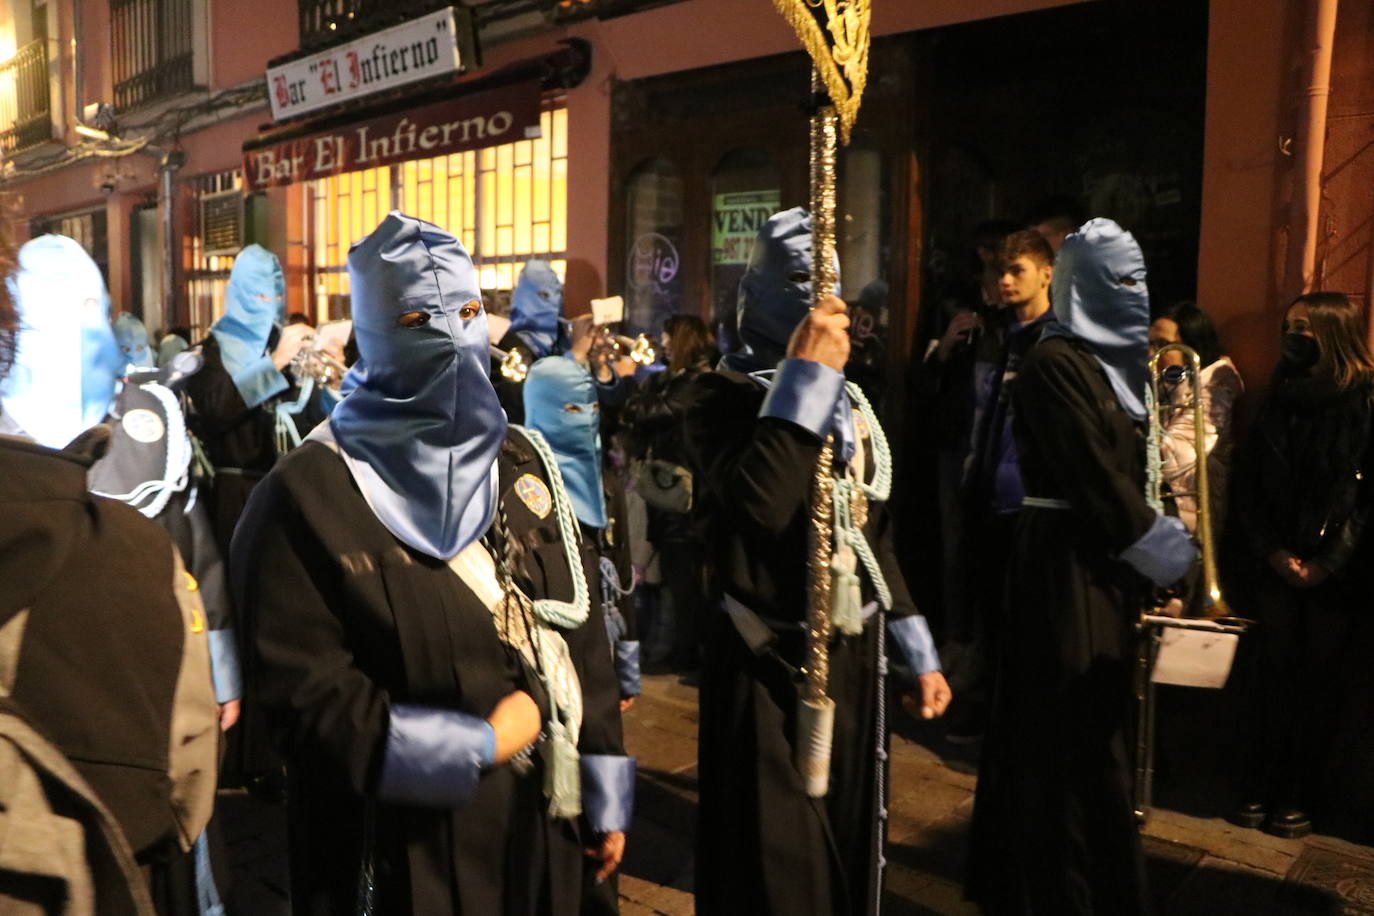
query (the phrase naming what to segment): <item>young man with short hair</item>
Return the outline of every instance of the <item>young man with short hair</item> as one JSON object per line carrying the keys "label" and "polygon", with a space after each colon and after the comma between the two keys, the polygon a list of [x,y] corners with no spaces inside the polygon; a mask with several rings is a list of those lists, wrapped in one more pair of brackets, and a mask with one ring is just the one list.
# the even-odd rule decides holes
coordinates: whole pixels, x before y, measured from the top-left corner
{"label": "young man with short hair", "polygon": [[999,310],[987,325],[986,336],[972,370],[973,406],[969,456],[965,463],[960,494],[964,518],[962,546],[966,560],[966,630],[953,638],[967,640],[961,688],[964,698],[951,719],[947,737],[956,743],[975,740],[982,733],[991,683],[992,652],[999,626],[1012,529],[1024,495],[1012,429],[1011,389],[1024,357],[1054,319],[1049,300],[1054,254],[1048,242],[1035,231],[1023,230],[1006,236],[997,253]]}

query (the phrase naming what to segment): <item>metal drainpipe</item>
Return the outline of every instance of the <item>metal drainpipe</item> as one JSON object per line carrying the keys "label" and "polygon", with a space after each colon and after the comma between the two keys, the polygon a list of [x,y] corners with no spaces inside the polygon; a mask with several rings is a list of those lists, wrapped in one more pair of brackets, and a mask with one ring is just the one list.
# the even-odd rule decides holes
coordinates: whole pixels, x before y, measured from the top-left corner
{"label": "metal drainpipe", "polygon": [[[1301,192],[1295,195],[1295,206],[1290,228],[1289,289],[1299,286],[1302,293],[1312,292],[1316,279],[1316,263],[1328,105],[1331,88],[1331,70],[1338,0],[1317,0],[1310,18],[1307,38],[1311,56],[1308,85],[1302,111],[1297,142],[1300,159]],[[1301,238],[1301,247],[1295,244]]]}
{"label": "metal drainpipe", "polygon": [[163,249],[162,280],[161,284],[163,319],[166,326],[171,327],[178,323],[175,296],[175,265],[176,247],[174,209],[174,190],[173,175],[185,164],[185,152],[174,150],[166,153],[159,164],[160,182],[160,206]]}
{"label": "metal drainpipe", "polygon": [[71,49],[74,62],[74,111],[70,120],[73,123],[81,119],[83,112],[83,69],[80,51],[82,24],[82,17],[81,12],[82,0],[71,0],[73,12],[72,18],[73,28]]}

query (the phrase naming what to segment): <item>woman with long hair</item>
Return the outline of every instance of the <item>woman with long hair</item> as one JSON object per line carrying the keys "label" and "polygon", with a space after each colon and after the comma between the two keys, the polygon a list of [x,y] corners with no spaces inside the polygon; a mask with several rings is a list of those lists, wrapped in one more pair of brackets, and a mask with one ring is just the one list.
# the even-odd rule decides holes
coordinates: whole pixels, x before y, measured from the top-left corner
{"label": "woman with long hair", "polygon": [[709,369],[716,357],[715,339],[703,319],[696,315],[677,313],[665,319],[660,339],[667,364],[667,372],[672,376],[689,369]]}
{"label": "woman with long hair", "polygon": [[1371,505],[1371,426],[1374,421],[1374,367],[1360,310],[1342,293],[1318,292],[1301,296],[1287,309],[1282,326],[1281,358],[1254,427],[1237,482],[1234,509],[1257,569],[1251,612],[1259,621],[1253,637],[1255,688],[1249,692],[1257,745],[1242,776],[1243,797],[1231,820],[1282,837],[1300,837],[1312,832],[1307,812],[1322,801],[1312,791],[1322,782],[1346,696],[1344,677],[1357,606],[1366,601],[1367,565],[1357,558]]}

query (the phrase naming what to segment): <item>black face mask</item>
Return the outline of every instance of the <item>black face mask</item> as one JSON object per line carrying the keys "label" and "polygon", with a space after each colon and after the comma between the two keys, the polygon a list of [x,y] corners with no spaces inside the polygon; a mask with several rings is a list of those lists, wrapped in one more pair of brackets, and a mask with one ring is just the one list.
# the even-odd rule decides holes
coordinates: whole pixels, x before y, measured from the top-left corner
{"label": "black face mask", "polygon": [[1283,362],[1293,369],[1306,370],[1315,365],[1320,356],[1320,347],[1316,339],[1303,334],[1291,333],[1286,333],[1282,335],[1280,355]]}

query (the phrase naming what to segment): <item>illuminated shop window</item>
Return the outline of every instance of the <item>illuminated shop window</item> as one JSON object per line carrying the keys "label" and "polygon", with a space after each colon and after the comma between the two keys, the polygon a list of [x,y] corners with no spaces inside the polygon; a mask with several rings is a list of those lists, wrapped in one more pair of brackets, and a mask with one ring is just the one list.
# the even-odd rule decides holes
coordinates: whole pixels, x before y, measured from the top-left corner
{"label": "illuminated shop window", "polygon": [[349,284],[346,267],[348,249],[353,243],[373,230],[393,205],[392,170],[387,166],[347,173],[310,182],[305,185],[312,264],[315,319],[320,321],[349,316],[348,301]]}
{"label": "illuminated shop window", "polygon": [[523,263],[533,257],[546,258],[561,277],[566,267],[567,227],[567,116],[563,108],[541,114],[541,138],[404,163],[305,183],[305,193],[311,224],[311,254],[316,305],[320,319],[348,315],[347,250],[353,242],[370,232],[392,207],[445,228],[464,243],[479,270],[481,287],[486,290],[511,290]]}

